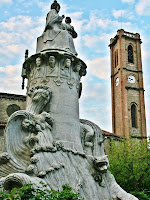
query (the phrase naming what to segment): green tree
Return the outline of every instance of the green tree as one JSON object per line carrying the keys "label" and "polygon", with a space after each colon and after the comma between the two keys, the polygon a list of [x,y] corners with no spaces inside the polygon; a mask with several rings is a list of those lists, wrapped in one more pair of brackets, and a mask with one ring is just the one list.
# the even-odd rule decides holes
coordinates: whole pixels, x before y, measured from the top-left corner
{"label": "green tree", "polygon": [[31,184],[24,185],[23,187],[19,188],[15,188],[13,189],[9,192],[4,190],[3,192],[0,192],[0,200],[84,200],[78,196],[80,195],[75,193],[74,193],[69,185],[63,185],[61,191],[49,190],[48,191],[47,186],[41,183],[41,184],[42,185],[35,189]]}
{"label": "green tree", "polygon": [[128,192],[133,193],[131,192],[135,192],[139,193],[144,191],[148,194],[150,190],[150,148],[149,143],[145,140],[137,140],[130,138],[132,139],[126,140],[121,140],[120,142],[112,141],[110,146],[108,156],[109,154],[110,170],[115,177],[119,185]]}

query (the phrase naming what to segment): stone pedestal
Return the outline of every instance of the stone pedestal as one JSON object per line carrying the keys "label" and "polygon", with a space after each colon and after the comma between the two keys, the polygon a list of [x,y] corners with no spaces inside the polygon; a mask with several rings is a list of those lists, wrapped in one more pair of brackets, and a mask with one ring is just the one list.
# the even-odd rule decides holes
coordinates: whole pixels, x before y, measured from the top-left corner
{"label": "stone pedestal", "polygon": [[65,147],[74,150],[78,151],[83,153],[80,136],[80,132],[79,109],[79,102],[78,102],[80,90],[81,90],[80,85],[80,80],[81,76],[86,74],[86,66],[84,62],[77,58],[68,54],[61,54],[57,52],[45,52],[47,53],[33,55],[25,61],[24,66],[26,70],[28,80],[27,91],[27,107],[30,105],[31,101],[30,97],[28,95],[33,87],[40,85],[45,85],[51,88],[52,92],[51,100],[47,106],[46,109],[47,112],[52,114],[54,121],[53,128],[52,132],[54,141],[61,141]]}

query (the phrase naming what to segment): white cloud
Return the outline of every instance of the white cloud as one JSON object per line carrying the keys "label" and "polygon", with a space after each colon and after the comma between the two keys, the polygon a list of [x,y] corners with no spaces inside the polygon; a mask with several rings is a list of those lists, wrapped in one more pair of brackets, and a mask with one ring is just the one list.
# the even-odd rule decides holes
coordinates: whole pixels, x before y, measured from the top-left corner
{"label": "white cloud", "polygon": [[7,3],[11,3],[13,1],[11,0],[0,0],[0,4]]}
{"label": "white cloud", "polygon": [[123,28],[129,30],[127,29],[132,28],[133,31],[133,24],[130,22],[122,22],[122,23],[116,20],[112,20],[108,18],[99,18],[99,17],[95,15],[95,12],[93,15],[92,13],[88,22],[84,27],[83,25],[83,30],[86,31],[90,31],[92,26],[92,31],[98,30],[98,28],[101,28],[108,31],[109,30],[113,31],[117,29],[121,28],[121,23]]}
{"label": "white cloud", "polygon": [[4,32],[0,32],[0,45],[6,45],[20,42],[20,34],[16,33],[10,33]]}
{"label": "white cloud", "polygon": [[[35,0],[39,8],[42,10],[43,14],[47,14],[50,10],[50,9],[52,2],[53,1],[49,2],[51,1],[46,1],[44,2],[39,0]],[[68,5],[66,4],[61,3],[60,5],[61,7],[60,11],[60,15],[61,15],[67,12],[68,8]]]}
{"label": "white cloud", "polygon": [[103,129],[111,132],[111,109],[109,108],[111,103],[111,98],[107,98],[110,96],[111,96],[110,92],[110,81],[106,81],[101,83],[95,82],[95,77],[92,76],[89,70],[88,69],[88,73],[85,78],[84,76],[82,81],[83,83],[83,91],[80,100],[80,118],[88,119],[89,120],[97,124],[98,125]]}
{"label": "white cloud", "polygon": [[[0,37],[0,53],[6,56],[5,57],[3,60],[5,59],[5,61],[7,57],[12,58],[19,57],[19,55],[24,54],[25,49],[29,49],[33,54],[35,53],[36,43],[36,41],[37,37],[41,35],[43,30],[44,30],[45,20],[43,17],[39,18],[40,17],[35,17],[31,18],[30,16],[23,16],[19,15],[19,16],[12,17],[8,19],[8,21],[0,23],[1,28]],[[9,59],[10,61],[11,64],[11,59]],[[2,62],[5,63],[5,62],[6,61]],[[5,52],[4,50],[5,48]]]}
{"label": "white cloud", "polygon": [[10,45],[9,45],[5,47],[5,52],[3,48],[0,48],[0,52],[1,54],[5,54],[9,57],[11,57],[15,54],[20,54],[24,52],[26,48],[26,46],[22,44],[17,45],[14,44]]}
{"label": "white cloud", "polygon": [[68,14],[69,18],[70,16],[72,20],[80,19],[82,17],[83,13],[84,12],[75,12],[71,13],[64,14],[67,16]]}
{"label": "white cloud", "polygon": [[136,6],[136,11],[138,15],[150,15],[150,0],[139,0],[139,1]]}
{"label": "white cloud", "polygon": [[122,15],[124,15],[126,11],[124,10],[113,10],[112,13],[113,11],[113,16],[116,18],[122,17]]}
{"label": "white cloud", "polygon": [[89,73],[90,73],[95,76],[103,80],[109,80],[110,78],[110,60],[109,56],[105,56],[107,57],[103,57],[97,58],[93,60],[88,60],[86,61],[88,68]]}
{"label": "white cloud", "polygon": [[96,35],[92,35],[92,36],[87,34],[82,37],[82,38],[84,42],[85,46],[92,47],[100,43],[101,42],[107,42],[107,44],[110,38],[110,34],[104,33],[102,33],[102,34],[98,36]]}
{"label": "white cloud", "polygon": [[4,69],[4,67],[0,67],[0,72],[2,72],[7,76],[14,77],[12,76],[16,75],[17,72],[20,71],[20,67],[21,69],[20,65],[10,65],[6,66]]}
{"label": "white cloud", "polygon": [[12,17],[6,22],[2,22],[0,23],[1,27],[7,30],[8,31],[15,31],[17,30],[18,32],[22,32],[26,29],[28,29],[32,27],[34,23],[34,21],[32,21],[32,18],[28,16],[24,16],[20,15],[18,16]]}
{"label": "white cloud", "polygon": [[6,92],[6,88],[8,93],[21,94],[25,94],[25,91],[22,91],[21,88],[22,81],[21,78],[21,71],[22,67],[21,64],[19,65],[8,65],[4,68],[5,67],[0,67],[1,82],[0,83],[1,92]]}
{"label": "white cloud", "polygon": [[122,2],[129,3],[134,3],[136,1],[134,0],[122,0]]}

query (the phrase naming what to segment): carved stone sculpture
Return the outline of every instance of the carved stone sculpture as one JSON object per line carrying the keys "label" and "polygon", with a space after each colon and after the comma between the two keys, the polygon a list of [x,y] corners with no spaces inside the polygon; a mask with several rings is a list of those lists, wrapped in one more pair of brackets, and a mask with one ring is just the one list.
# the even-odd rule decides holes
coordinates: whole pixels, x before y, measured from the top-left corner
{"label": "carved stone sculpture", "polygon": [[55,66],[55,57],[54,56],[50,56],[49,59],[49,65],[52,70]]}
{"label": "carved stone sculpture", "polygon": [[65,22],[67,24],[64,24],[65,28],[69,33],[72,37],[73,38],[77,38],[77,34],[74,29],[74,28],[71,24],[71,18],[70,17],[66,17]]}
{"label": "carved stone sculpture", "polygon": [[66,77],[70,76],[69,75],[70,68],[71,64],[71,61],[68,57],[65,61],[64,66],[62,66],[61,75],[65,76]]}
{"label": "carved stone sculpture", "polygon": [[[74,55],[77,55],[77,53],[75,49],[72,37],[72,35],[75,35],[75,32],[73,28],[68,24],[67,26],[68,28],[64,27],[63,23],[62,22],[64,18],[64,14],[63,16],[59,16],[60,5],[56,2],[58,1],[54,1],[54,2],[51,6],[51,10],[47,15],[46,20],[46,24],[44,32],[38,39],[37,46],[37,53],[38,53],[47,49],[53,49],[58,50],[65,51]],[[69,32],[68,31],[69,28]]]}
{"label": "carved stone sculpture", "polygon": [[51,11],[47,15],[45,30],[42,36],[38,38],[37,45],[37,54],[27,57],[23,65],[24,72],[23,77],[28,79],[27,92],[26,110],[21,110],[17,111],[11,115],[8,121],[5,134],[6,148],[4,153],[0,157],[0,190],[4,188],[9,191],[15,186],[20,187],[27,183],[32,183],[34,187],[38,186],[40,181],[44,182],[51,189],[60,190],[63,184],[68,184],[86,200],[112,200],[116,199],[127,200],[138,200],[135,197],[125,192],[116,182],[112,174],[108,171],[109,165],[108,157],[105,154],[103,144],[104,140],[101,129],[95,124],[87,120],[79,120],[79,105],[78,98],[80,97],[82,88],[81,78],[86,75],[86,65],[83,61],[76,57],[76,52],[73,45],[73,40],[77,35],[71,25],[71,19],[66,17],[66,24],[61,23],[64,17],[58,15],[60,5],[55,0],[51,7]]}

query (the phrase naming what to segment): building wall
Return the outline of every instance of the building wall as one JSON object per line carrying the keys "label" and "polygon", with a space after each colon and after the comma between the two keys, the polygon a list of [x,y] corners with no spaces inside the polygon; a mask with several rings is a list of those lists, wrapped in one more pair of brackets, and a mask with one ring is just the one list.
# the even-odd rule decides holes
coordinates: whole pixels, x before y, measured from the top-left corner
{"label": "building wall", "polygon": [[4,132],[6,124],[10,115],[11,114],[17,110],[25,110],[26,104],[26,97],[22,95],[17,95],[5,93],[0,93],[0,152],[4,151]]}
{"label": "building wall", "polygon": [[0,127],[0,152],[3,152],[4,150],[4,128],[6,127],[2,126],[4,127]]}

